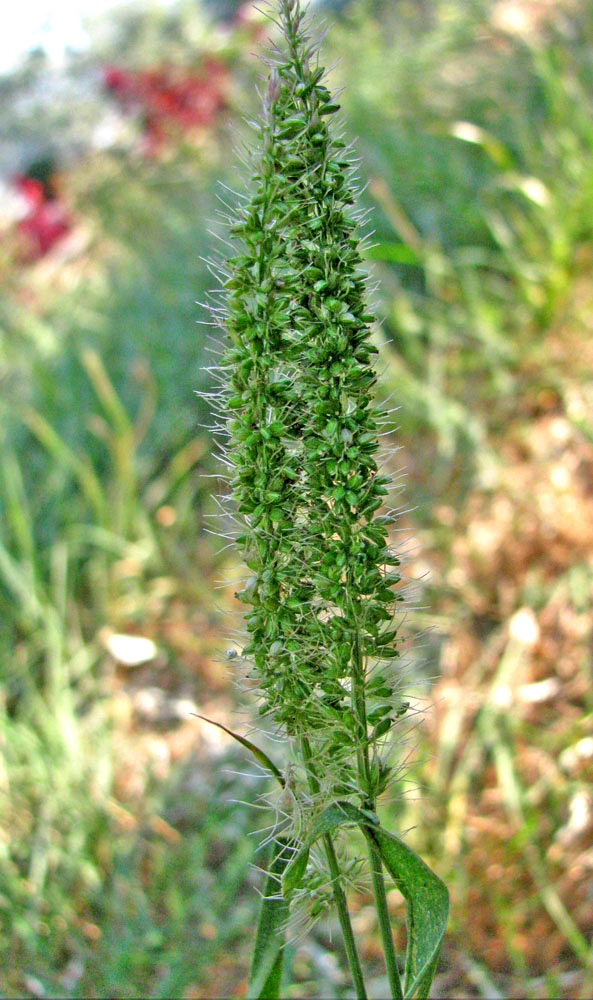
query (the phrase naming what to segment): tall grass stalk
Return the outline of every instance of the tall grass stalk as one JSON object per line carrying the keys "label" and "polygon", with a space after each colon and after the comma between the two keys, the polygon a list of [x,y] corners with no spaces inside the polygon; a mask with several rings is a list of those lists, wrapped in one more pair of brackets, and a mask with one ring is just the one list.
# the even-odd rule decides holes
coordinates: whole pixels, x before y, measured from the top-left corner
{"label": "tall grass stalk", "polygon": [[[240,530],[236,540],[248,573],[236,596],[246,605],[247,641],[239,654],[246,682],[258,698],[260,715],[269,719],[286,746],[285,772],[269,763],[282,788],[272,840],[272,858],[251,974],[250,995],[270,997],[279,993],[286,926],[307,926],[326,910],[329,899],[335,903],[356,995],[367,996],[347,904],[346,890],[360,878],[360,860],[346,855],[340,828],[357,825],[364,835],[391,996],[427,996],[446,922],[448,899],[444,886],[409,848],[382,828],[375,809],[391,778],[388,757],[395,732],[404,724],[410,705],[402,699],[403,670],[398,641],[398,619],[403,598],[400,556],[389,544],[388,526],[397,520],[396,512],[382,512],[392,481],[378,471],[379,431],[384,419],[373,400],[376,381],[370,332],[374,318],[369,309],[354,204],[351,157],[338,130],[330,124],[339,108],[325,85],[317,48],[299,0],[279,0],[276,10],[281,44],[271,52],[263,113],[254,126],[257,143],[247,162],[252,185],[231,232],[239,251],[222,264],[226,298],[219,320],[229,336],[221,365],[223,416],[229,438],[223,457],[231,471],[232,499]],[[404,969],[398,966],[388,914],[384,869],[393,877],[408,905],[408,950]],[[285,903],[278,905],[279,879]]]}

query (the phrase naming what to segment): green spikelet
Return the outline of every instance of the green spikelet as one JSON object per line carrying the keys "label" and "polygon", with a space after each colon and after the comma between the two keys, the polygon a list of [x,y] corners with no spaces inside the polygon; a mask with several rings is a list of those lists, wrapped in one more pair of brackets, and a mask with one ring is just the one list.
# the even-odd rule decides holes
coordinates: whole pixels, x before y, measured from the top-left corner
{"label": "green spikelet", "polygon": [[386,736],[395,717],[392,691],[379,670],[373,672],[375,694],[369,689],[368,668],[395,657],[393,618],[399,580],[398,559],[389,554],[385,518],[378,514],[391,480],[377,472],[377,414],[372,395],[376,381],[364,276],[352,207],[354,199],[344,142],[333,132],[331,120],[338,108],[328,91],[305,30],[300,5],[281,0],[279,6],[285,44],[270,74],[250,198],[231,234],[241,241],[241,252],[230,260],[227,328],[231,344],[222,361],[229,374],[230,447],[233,493],[243,530],[238,543],[251,575],[237,596],[248,606],[246,618],[250,640],[243,653],[252,659],[264,707],[293,739],[307,738],[326,793],[358,794],[366,804],[373,802],[384,778],[377,760],[370,764],[376,742]]}

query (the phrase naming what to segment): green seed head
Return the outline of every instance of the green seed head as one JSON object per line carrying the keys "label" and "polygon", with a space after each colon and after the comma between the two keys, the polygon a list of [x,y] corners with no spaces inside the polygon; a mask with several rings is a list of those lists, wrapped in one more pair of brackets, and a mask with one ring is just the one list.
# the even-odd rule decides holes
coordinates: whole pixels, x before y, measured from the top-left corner
{"label": "green seed head", "polygon": [[[362,744],[373,750],[390,729],[395,717],[391,687],[383,667],[396,657],[393,618],[397,600],[398,560],[389,553],[387,526],[379,514],[391,480],[378,473],[378,413],[372,397],[376,381],[370,330],[373,319],[367,305],[358,236],[351,208],[355,202],[345,144],[331,122],[339,107],[331,98],[307,35],[299,0],[279,0],[283,42],[269,76],[249,199],[232,233],[240,246],[228,264],[228,345],[223,361],[228,387],[226,399],[235,505],[242,526],[239,544],[250,575],[237,595],[245,605],[249,640],[242,654],[252,662],[251,677],[257,681],[263,712],[270,713],[290,739],[308,738],[326,794],[346,796],[356,793],[355,760]],[[386,778],[377,762],[361,795],[379,791]],[[368,699],[369,715],[364,725],[357,699]]]}

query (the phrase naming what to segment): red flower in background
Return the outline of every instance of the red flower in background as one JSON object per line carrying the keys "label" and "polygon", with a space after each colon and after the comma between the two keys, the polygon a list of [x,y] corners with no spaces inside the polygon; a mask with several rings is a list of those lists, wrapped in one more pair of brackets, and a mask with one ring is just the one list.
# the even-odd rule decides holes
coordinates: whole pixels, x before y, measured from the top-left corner
{"label": "red flower in background", "polygon": [[228,73],[227,67],[214,57],[207,57],[197,71],[188,72],[177,68],[169,67],[133,72],[114,65],[105,67],[103,73],[105,85],[126,113],[135,110],[142,113],[144,134],[152,151],[164,142],[171,125],[184,131],[211,126],[226,104]]}
{"label": "red flower in background", "polygon": [[37,171],[33,168],[28,172],[15,175],[13,181],[15,187],[25,199],[28,206],[26,213],[16,224],[16,230],[20,238],[21,246],[21,261],[32,262],[44,256],[61,240],[70,233],[73,227],[73,221],[67,209],[57,197],[54,175],[44,163],[44,173],[39,176],[33,176]]}

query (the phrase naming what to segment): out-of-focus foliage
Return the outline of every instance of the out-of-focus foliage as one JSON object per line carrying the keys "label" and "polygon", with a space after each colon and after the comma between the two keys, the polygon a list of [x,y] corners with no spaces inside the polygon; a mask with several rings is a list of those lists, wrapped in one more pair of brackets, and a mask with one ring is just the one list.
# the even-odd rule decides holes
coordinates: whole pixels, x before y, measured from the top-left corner
{"label": "out-of-focus foliage", "polygon": [[[235,808],[205,806],[201,788],[217,796],[205,778],[191,782],[191,802],[168,823],[157,776],[170,773],[177,755],[161,737],[143,735],[143,723],[184,728],[188,750],[205,742],[189,717],[204,676],[219,677],[213,654],[210,579],[216,555],[199,529],[211,504],[204,411],[194,395],[209,357],[196,303],[209,287],[207,224],[217,212],[213,186],[229,147],[225,121],[243,77],[250,29],[212,33],[204,16],[128,17],[92,55],[71,66],[66,77],[33,63],[15,79],[4,81],[2,121],[6,206],[18,208],[15,221],[3,218],[1,327],[0,625],[1,737],[3,750],[0,888],[2,989],[12,992],[143,992],[159,962],[168,969],[161,988],[178,994],[195,979],[217,941],[229,941],[251,920],[252,908],[236,907],[221,937],[221,919],[253,852]],[[131,74],[150,69],[156,59],[187,79],[216,60],[226,73],[224,102],[214,119],[171,130],[157,146],[149,145],[141,100],[123,110],[104,85],[104,66],[121,60]],[[51,242],[30,243],[42,230],[45,204],[68,212],[70,230]],[[220,899],[212,889],[213,871],[223,874]],[[40,157],[47,157],[49,177],[37,178]],[[15,199],[24,189],[32,202],[23,206]]]}
{"label": "out-of-focus foliage", "polygon": [[554,27],[527,26],[526,34],[510,34],[512,5],[434,3],[430,7],[403,3],[382,6],[379,19],[368,18],[365,4],[355,6],[332,40],[342,59],[336,71],[344,85],[348,127],[362,156],[370,203],[380,209],[373,216],[377,244],[373,252],[382,289],[385,331],[397,350],[393,360],[395,384],[403,403],[402,421],[427,421],[438,433],[441,454],[451,456],[458,438],[480,439],[484,431],[472,410],[478,392],[509,393],[519,337],[546,328],[558,313],[580,262],[574,249],[591,241],[592,98],[590,49],[593,32],[590,9],[586,3],[570,14],[561,4]]}

